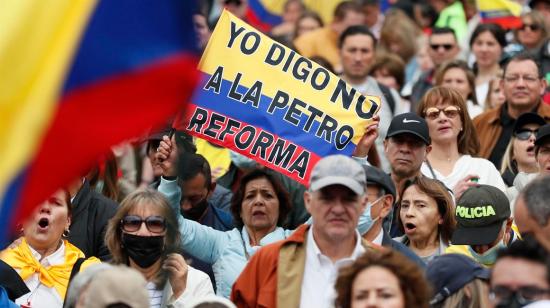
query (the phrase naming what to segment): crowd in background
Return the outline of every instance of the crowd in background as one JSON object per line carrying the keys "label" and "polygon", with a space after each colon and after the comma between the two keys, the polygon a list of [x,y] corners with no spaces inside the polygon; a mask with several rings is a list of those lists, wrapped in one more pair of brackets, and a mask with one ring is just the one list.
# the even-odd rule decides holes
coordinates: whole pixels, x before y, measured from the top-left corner
{"label": "crowd in background", "polygon": [[[315,165],[307,187],[240,154],[171,128],[171,120],[163,127],[153,127],[145,136],[115,147],[87,173],[51,195],[20,228],[20,233],[0,254],[0,307],[485,307],[550,307],[550,34],[550,0],[518,0],[522,10],[518,27],[484,21],[473,0],[388,1],[386,8],[377,0],[340,1],[316,7],[312,1],[288,0],[283,5],[282,22],[264,33],[334,73],[361,93],[378,96],[382,103],[378,115],[368,124],[352,156],[325,156]],[[251,23],[247,0],[205,0],[193,17],[198,47],[205,49],[222,8]]]}

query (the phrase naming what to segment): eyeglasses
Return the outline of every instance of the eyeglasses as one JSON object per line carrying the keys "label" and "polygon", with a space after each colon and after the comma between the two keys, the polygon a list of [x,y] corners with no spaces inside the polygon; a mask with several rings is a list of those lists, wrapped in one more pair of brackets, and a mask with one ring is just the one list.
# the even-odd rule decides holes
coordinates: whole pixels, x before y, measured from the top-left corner
{"label": "eyeglasses", "polygon": [[531,136],[532,134],[535,138],[538,131],[538,129],[534,130],[525,129],[521,129],[514,133],[514,136],[518,139],[523,141],[528,140]]}
{"label": "eyeglasses", "polygon": [[524,23],[519,29],[519,30],[524,31],[527,29],[528,29],[533,32],[543,29],[542,28],[540,25],[536,24],[530,24]]}
{"label": "eyeglasses", "polygon": [[515,83],[519,81],[521,77],[526,83],[534,83],[538,81],[539,80],[538,76],[532,76],[528,75],[524,76],[514,75],[510,75],[512,76],[506,76],[504,77],[504,81],[508,83]]}
{"label": "eyeglasses", "polygon": [[441,112],[443,112],[446,117],[449,118],[455,118],[458,114],[459,116],[460,108],[456,106],[448,106],[447,108],[441,109],[435,107],[431,107],[427,109],[424,111],[425,117],[431,120],[434,120],[438,118]]}
{"label": "eyeglasses", "polygon": [[550,289],[542,289],[537,287],[531,286],[520,287],[516,290],[512,290],[506,287],[502,286],[497,286],[490,290],[490,299],[495,302],[502,303],[507,303],[515,296],[520,304],[524,305],[532,302],[541,298],[541,296],[546,294],[550,294]]}
{"label": "eyeglasses", "polygon": [[121,219],[121,227],[123,231],[130,232],[134,232],[138,231],[141,227],[142,223],[145,223],[146,227],[150,232],[155,233],[163,233],[166,229],[166,222],[164,217],[158,216],[150,216],[143,219],[139,216],[133,215],[129,215]]}
{"label": "eyeglasses", "polygon": [[451,44],[430,44],[430,46],[433,50],[437,50],[442,47],[447,51],[451,50],[455,45]]}

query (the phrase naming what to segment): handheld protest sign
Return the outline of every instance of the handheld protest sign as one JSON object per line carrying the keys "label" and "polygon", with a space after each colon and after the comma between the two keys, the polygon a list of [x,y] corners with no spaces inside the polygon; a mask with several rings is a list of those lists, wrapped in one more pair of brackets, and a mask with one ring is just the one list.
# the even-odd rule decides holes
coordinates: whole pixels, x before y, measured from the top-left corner
{"label": "handheld protest sign", "polygon": [[312,168],[318,160],[325,156],[333,154],[351,155],[365,128],[380,109],[379,97],[362,95],[338,77],[319,65],[271,39],[226,11],[221,16],[200,61],[199,68],[201,79],[193,98],[184,113],[182,126],[191,134],[240,153],[254,159],[259,163],[289,176],[301,183],[307,185]]}

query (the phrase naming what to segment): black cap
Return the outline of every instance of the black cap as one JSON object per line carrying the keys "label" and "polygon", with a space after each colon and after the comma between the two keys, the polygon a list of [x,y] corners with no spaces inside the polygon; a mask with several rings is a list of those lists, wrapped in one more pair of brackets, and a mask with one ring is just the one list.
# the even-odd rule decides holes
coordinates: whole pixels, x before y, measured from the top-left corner
{"label": "black cap", "polygon": [[430,305],[432,305],[443,302],[446,298],[457,292],[467,284],[477,278],[484,280],[489,280],[490,274],[490,270],[482,266],[469,257],[459,254],[445,254],[435,258],[427,265],[426,272],[427,279],[431,284],[434,290]]}
{"label": "black cap", "polygon": [[380,169],[372,166],[367,165],[363,165],[367,178],[367,186],[372,185],[377,185],[384,189],[387,194],[391,194],[395,201],[396,195],[396,189],[391,177]]}
{"label": "black cap", "polygon": [[536,136],[535,145],[538,146],[542,145],[543,141],[545,138],[550,136],[550,124],[546,124],[540,127]]}
{"label": "black cap", "polygon": [[536,113],[532,112],[528,112],[520,115],[515,122],[513,131],[515,132],[519,131],[522,127],[528,124],[537,124],[541,126],[545,125],[546,121],[541,116]]}
{"label": "black cap", "polygon": [[385,139],[401,134],[407,133],[412,134],[418,137],[428,146],[431,142],[428,126],[425,120],[421,117],[414,113],[404,113],[394,117],[391,122],[386,135]]}
{"label": "black cap", "polygon": [[480,184],[469,188],[465,191],[457,202],[455,213],[457,224],[456,230],[454,232],[451,241],[453,245],[487,245],[494,242],[502,228],[503,222],[511,216],[510,204],[508,199],[504,193],[499,189],[493,186]]}

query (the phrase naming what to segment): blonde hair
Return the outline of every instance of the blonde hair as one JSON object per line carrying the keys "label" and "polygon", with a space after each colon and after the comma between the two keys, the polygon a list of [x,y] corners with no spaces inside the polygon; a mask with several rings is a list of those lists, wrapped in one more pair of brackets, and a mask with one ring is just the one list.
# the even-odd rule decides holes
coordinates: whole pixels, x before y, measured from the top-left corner
{"label": "blonde hair", "polygon": [[491,92],[492,92],[494,88],[494,84],[498,83],[503,76],[503,72],[501,68],[496,76],[489,81],[489,85],[486,98],[485,99],[484,107],[484,111],[486,111],[495,107],[493,103],[492,101],[491,103]]}
{"label": "blonde hair", "polygon": [[[155,190],[147,188],[148,189],[139,189],[131,193],[123,199],[116,213],[109,221],[105,236],[105,242],[112,256],[111,263],[129,265],[129,260],[122,246],[122,235],[121,220],[133,209],[138,206],[145,206],[158,209],[159,213],[165,219],[166,225],[165,246],[162,257],[163,261],[169,253],[181,253],[181,238],[178,226],[177,218],[168,201],[161,193]],[[162,287],[167,279],[168,274],[166,270],[161,269],[154,279],[157,287]]]}
{"label": "blonde hair", "polygon": [[[468,308],[489,307],[488,296],[484,295],[482,290],[487,290],[488,292],[488,287],[486,283],[480,279],[475,279],[450,296],[442,303],[441,308],[456,308],[454,307]],[[465,288],[468,288],[470,292],[470,296],[467,296]]]}
{"label": "blonde hair", "polygon": [[507,146],[503,156],[502,159],[501,165],[499,170],[501,174],[505,173],[508,168],[511,171],[513,171],[513,163],[515,159],[514,156],[513,143],[516,137],[513,134]]}

